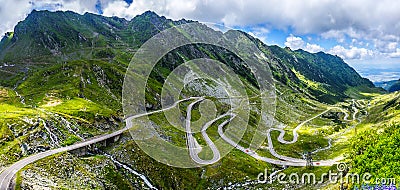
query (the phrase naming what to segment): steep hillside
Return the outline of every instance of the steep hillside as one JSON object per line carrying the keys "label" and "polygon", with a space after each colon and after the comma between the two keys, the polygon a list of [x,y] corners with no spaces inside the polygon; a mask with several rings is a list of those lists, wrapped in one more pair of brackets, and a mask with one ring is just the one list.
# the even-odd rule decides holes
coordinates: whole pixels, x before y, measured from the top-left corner
{"label": "steep hillside", "polygon": [[400,81],[398,80],[394,80],[390,81],[378,82],[373,83],[378,87],[381,87],[386,90],[390,92],[400,91],[398,90],[400,90]]}
{"label": "steep hillside", "polygon": [[396,81],[396,82],[392,84],[388,90],[390,92],[395,92],[400,90],[400,81]]}
{"label": "steep hillside", "polygon": [[357,135],[350,140],[352,140],[351,147],[349,154],[349,159],[351,164],[351,168],[350,172],[361,174],[370,173],[371,175],[370,183],[375,184],[395,184],[400,180],[399,163],[400,155],[398,151],[400,135],[400,96],[399,91],[395,93],[378,96],[368,103],[369,105],[368,110],[369,114],[367,118],[357,126]]}
{"label": "steep hillside", "polygon": [[187,22],[184,20],[177,22],[160,17],[151,12],[147,12],[140,16],[134,18],[130,21],[121,18],[113,17],[110,18],[88,13],[81,15],[69,11],[65,12],[33,11],[25,20],[20,22],[15,28],[14,32],[4,37],[0,45],[1,50],[0,57],[4,62],[12,62],[25,61],[28,59],[35,61],[36,60],[60,61],[83,58],[87,59],[92,57],[96,57],[96,50],[107,47],[114,48],[127,47],[136,48],[156,33],[174,25]]}
{"label": "steep hillside", "polygon": [[393,80],[389,81],[375,82],[374,81],[374,85],[377,87],[381,87],[386,90],[388,90],[392,85],[398,81],[399,80]]}
{"label": "steep hillside", "polygon": [[[0,43],[0,59],[3,64],[7,65],[0,71],[4,73],[1,78],[4,85],[10,86],[18,81],[13,75],[17,75],[21,79],[23,74],[29,70],[58,63],[63,63],[75,60],[103,59],[113,62],[123,62],[126,66],[135,49],[156,33],[174,25],[192,22],[184,20],[178,21],[169,20],[159,16],[152,12],[147,12],[129,21],[114,17],[109,18],[87,13],[82,15],[71,12],[61,12],[33,11],[27,18],[16,26],[14,32],[6,35]],[[293,51],[275,46],[267,46],[258,40],[254,39],[270,58],[270,64],[275,79],[293,88],[304,89],[311,95],[318,100],[332,103],[352,95],[345,92],[355,89],[359,91],[369,91],[373,86],[371,82],[362,78],[340,58],[323,53],[312,54],[301,50]],[[118,60],[123,56],[124,60]]]}
{"label": "steep hillside", "polygon": [[[373,83],[367,79],[363,78],[352,68],[348,65],[339,57],[320,52],[314,54],[301,50],[292,51],[288,48],[283,49],[277,46],[269,46],[270,51],[277,57],[279,61],[290,69],[303,84],[302,89],[309,89],[309,92],[320,101],[332,103],[336,101],[339,101],[352,96],[352,94],[348,92],[353,90],[360,91],[371,91],[374,87]],[[287,79],[280,79],[284,81]]]}

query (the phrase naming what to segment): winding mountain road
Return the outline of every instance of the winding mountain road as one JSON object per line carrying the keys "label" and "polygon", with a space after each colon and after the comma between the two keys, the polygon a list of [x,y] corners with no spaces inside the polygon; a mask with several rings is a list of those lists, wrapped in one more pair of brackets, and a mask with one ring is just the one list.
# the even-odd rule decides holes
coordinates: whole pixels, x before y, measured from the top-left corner
{"label": "winding mountain road", "polygon": [[[297,160],[293,161],[289,159],[290,160],[279,160],[271,158],[265,157],[263,157],[259,155],[254,151],[249,149],[250,148],[245,148],[232,140],[225,135],[223,131],[223,127],[232,120],[233,120],[236,115],[232,113],[229,113],[224,116],[226,116],[230,115],[231,117],[230,119],[225,121],[218,126],[218,132],[222,139],[226,141],[229,144],[239,150],[258,160],[259,160],[273,164],[277,165],[290,166],[306,166],[307,164],[306,160]],[[314,160],[313,165],[318,166],[331,166],[338,163],[338,161],[342,159],[343,158],[339,158],[332,160],[319,161],[315,161]]]}
{"label": "winding mountain road", "polygon": [[[219,135],[229,144],[239,150],[251,156],[256,159],[277,165],[292,166],[306,166],[307,162],[306,160],[288,157],[277,154],[274,150],[270,134],[270,130],[279,130],[277,129],[270,129],[267,134],[269,145],[269,149],[274,156],[281,160],[274,159],[266,157],[263,157],[259,155],[254,151],[248,148],[244,148],[244,147],[236,143],[225,135],[223,131],[223,127],[233,119],[236,115],[232,113],[228,114],[228,115],[232,116],[230,119],[225,121],[219,125],[218,130]],[[315,166],[331,166],[338,163],[338,161],[343,158],[339,157],[332,160],[323,160],[311,162]],[[308,122],[325,113],[330,110],[327,110],[303,122],[298,126],[296,131],[303,125]],[[291,142],[285,141],[283,139],[283,133],[281,142],[288,144],[293,143],[297,141],[297,132],[294,132],[295,136],[296,136],[296,140],[292,140]]]}
{"label": "winding mountain road", "polygon": [[[72,145],[42,152],[25,158],[13,164],[1,172],[0,177],[0,190],[8,189],[15,174],[21,169],[27,165],[44,158],[62,152],[74,150],[106,140],[122,134],[133,127],[132,120],[141,117],[170,110],[183,101],[196,100],[187,107],[186,124],[187,146],[189,150],[189,154],[193,161],[200,164],[211,164],[217,162],[221,157],[219,150],[208,136],[206,131],[214,122],[230,115],[230,118],[221,123],[218,127],[218,133],[222,139],[232,146],[256,159],[277,165],[292,166],[306,166],[307,164],[306,160],[288,157],[280,155],[274,151],[270,132],[274,130],[281,132],[278,138],[278,141],[284,144],[289,144],[297,142],[298,136],[297,130],[298,130],[305,124],[327,112],[333,109],[340,109],[345,115],[344,120],[347,120],[349,114],[340,108],[334,107],[329,108],[319,114],[300,123],[293,131],[293,140],[289,141],[284,140],[285,131],[282,129],[273,128],[269,129],[267,135],[270,153],[280,160],[260,156],[254,151],[243,147],[226,136],[222,128],[236,117],[236,115],[230,111],[208,122],[202,127],[201,132],[204,139],[207,144],[213,152],[213,158],[210,160],[202,160],[198,155],[201,149],[193,136],[190,126],[191,120],[191,111],[194,105],[206,99],[202,97],[191,97],[185,99],[179,100],[169,107],[159,110],[140,114],[132,116],[126,118],[126,127],[112,133],[94,137]],[[332,160],[315,161],[311,163],[316,166],[329,166],[339,163],[337,162],[343,158],[339,157]],[[359,110],[353,106],[354,111],[353,116],[353,120]]]}
{"label": "winding mountain road", "polygon": [[[286,132],[285,130],[278,128],[273,128],[269,129],[267,134],[268,144],[269,150],[272,155],[279,159],[291,162],[304,163],[302,164],[306,163],[306,160],[302,159],[289,157],[278,154],[275,150],[273,144],[271,136],[271,132],[274,131],[279,131],[280,133],[277,139],[280,143],[287,144],[292,144],[298,141],[298,135],[297,131],[304,125],[309,122],[319,117],[324,114],[333,109],[336,109],[333,107],[331,107],[315,116],[304,121],[297,126],[293,131],[293,140],[289,141],[284,140],[284,136]],[[325,165],[334,165],[337,160],[336,158],[335,160],[319,161],[315,161],[315,164],[318,165],[324,164]],[[344,113],[348,114],[345,112],[344,112]]]}
{"label": "winding mountain road", "polygon": [[159,110],[131,116],[126,119],[127,124],[126,127],[112,133],[108,134],[100,135],[72,145],[42,152],[25,158],[13,164],[6,169],[1,172],[0,177],[0,190],[4,190],[8,189],[11,183],[13,178],[17,172],[27,165],[44,158],[62,152],[74,150],[103,141],[116,136],[120,135],[126,131],[132,128],[132,121],[133,119],[169,110],[177,106],[181,102],[190,100],[194,100],[201,99],[201,97],[192,97],[180,100],[169,107]]}
{"label": "winding mountain road", "polygon": [[204,160],[199,157],[198,154],[201,150],[197,142],[193,136],[193,134],[190,127],[191,123],[191,115],[192,107],[196,104],[204,100],[204,98],[201,98],[193,102],[187,107],[186,126],[187,146],[189,150],[190,158],[191,156],[192,160],[199,164],[203,164],[205,165],[212,164],[216,162],[220,159],[220,152],[212,141],[208,136],[206,133],[207,128],[213,124],[211,123],[213,123],[223,117],[221,117],[221,116],[215,119],[208,122],[202,127],[201,132],[203,137],[207,144],[211,149],[213,153],[213,158],[210,160]]}
{"label": "winding mountain road", "polygon": [[[291,144],[297,142],[298,136],[298,135],[297,131],[305,124],[309,122],[334,109],[338,109],[345,114],[344,119],[346,121],[352,121],[356,119],[356,114],[358,113],[358,109],[354,106],[354,102],[355,100],[353,98],[353,104],[352,108],[354,111],[353,115],[353,120],[349,120],[347,119],[349,115],[346,111],[340,108],[336,107],[330,107],[326,110],[315,116],[304,121],[297,126],[293,131],[293,140],[291,141],[287,141],[283,139],[285,132],[283,129],[273,128],[269,129],[267,134],[268,142],[268,147],[272,155],[279,159],[291,162],[296,162],[301,163],[305,162],[305,160],[296,158],[293,158],[281,155],[277,153],[276,152],[273,146],[272,139],[270,133],[275,130],[275,131],[279,131],[280,133],[278,137],[278,141],[284,144]],[[342,158],[338,157],[333,160],[319,161],[315,161],[314,164],[321,165],[332,165],[336,162]],[[329,148],[326,147],[322,149],[317,150],[320,151],[328,149]],[[329,139],[329,145],[328,147],[331,147],[331,139]]]}
{"label": "winding mountain road", "polygon": [[[192,135],[190,127],[190,121],[191,117],[190,115],[193,105],[203,100],[204,99],[200,99],[190,104],[187,109],[186,129],[187,135],[187,144],[190,154],[191,158],[197,163],[202,164],[211,164],[217,162],[220,158],[220,154],[217,148],[207,135],[206,130],[211,124],[220,119],[227,116],[231,116],[230,118],[221,123],[218,127],[218,133],[224,141],[239,150],[251,156],[256,159],[270,163],[278,165],[291,166],[306,166],[307,164],[306,160],[288,157],[277,154],[273,148],[272,139],[270,135],[270,131],[276,130],[281,132],[277,140],[285,144],[289,144],[297,142],[298,136],[297,130],[298,130],[305,124],[331,110],[336,108],[335,107],[331,107],[317,115],[302,122],[294,129],[293,134],[293,141],[287,141],[283,139],[285,131],[281,129],[272,128],[268,131],[267,136],[269,144],[269,149],[272,155],[281,160],[279,160],[260,156],[254,151],[248,148],[243,147],[225,135],[223,127],[235,118],[237,114],[235,114],[230,111],[205,124],[202,129],[202,135],[208,145],[209,145],[213,152],[214,156],[212,160],[203,160],[198,157],[199,149],[196,141]],[[339,157],[332,160],[323,160],[311,162],[314,166],[331,166],[338,163],[338,161],[342,159],[342,157]]]}

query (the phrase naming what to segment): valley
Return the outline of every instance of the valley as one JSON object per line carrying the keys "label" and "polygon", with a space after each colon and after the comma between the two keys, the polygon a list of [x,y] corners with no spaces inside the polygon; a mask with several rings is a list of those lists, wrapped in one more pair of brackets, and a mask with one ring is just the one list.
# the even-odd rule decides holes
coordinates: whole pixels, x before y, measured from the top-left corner
{"label": "valley", "polygon": [[[278,147],[285,149],[285,144],[299,144],[296,143],[298,139],[307,140],[298,136],[298,131],[314,131],[324,127],[321,123],[318,125],[309,125],[312,121],[318,119],[330,112],[335,113],[337,117],[344,122],[348,122],[350,123],[356,120],[361,123],[361,118],[366,116],[359,113],[359,109],[364,110],[368,107],[360,101],[365,103],[364,99],[357,101],[353,99],[346,103],[339,103],[337,107],[328,107],[323,111],[300,123],[293,130],[293,140],[288,141],[284,140],[285,134],[285,128],[270,129],[267,134],[267,141],[268,147],[263,147],[264,150],[268,150],[272,156],[265,157],[260,155],[266,154],[259,150],[260,154],[255,151],[237,144],[224,135],[223,130],[223,126],[227,124],[231,119],[227,119],[218,126],[218,133],[226,142],[240,151],[242,156],[245,157],[250,156],[256,159],[273,165],[290,166],[307,166],[307,161],[302,158],[293,158],[281,155],[274,150],[273,140],[283,144]],[[114,136],[120,135],[132,127],[131,121],[144,115],[136,115],[126,119],[127,127],[107,135],[103,135],[91,138],[82,142],[78,142],[72,145],[53,150],[46,151],[36,155],[28,157],[12,165],[6,170],[2,172],[0,176],[2,188],[6,188],[10,183],[14,175],[21,169],[34,162],[56,154],[68,151],[99,142]],[[229,115],[232,118],[236,115],[227,113],[206,124],[202,130],[203,137],[212,150],[214,157],[212,160],[204,161],[197,157],[198,151],[191,153],[192,159],[200,164],[214,164],[220,160],[219,153],[216,147],[208,137],[206,132],[207,128],[206,126],[210,126],[214,122]],[[319,152],[323,152],[331,148],[337,146],[338,136],[347,135],[351,132],[353,126],[347,125],[348,127],[342,129],[337,132],[325,137],[329,142],[329,148],[320,148],[313,151],[314,153]],[[198,98],[194,97],[192,98],[184,99],[176,103],[171,107],[144,114],[145,115],[160,113],[164,111],[167,111],[181,102],[188,101],[194,101],[188,106],[187,117],[187,124],[190,124],[191,108],[192,110],[193,105],[204,100],[204,98]],[[331,166],[339,163],[340,160],[344,159],[343,155],[341,155],[335,159],[323,161],[324,160],[314,161],[310,164],[317,167],[322,166]],[[196,145],[189,146],[194,143],[189,141],[191,139],[193,142],[193,138],[188,138],[189,150],[197,150]],[[270,137],[273,130],[280,132],[279,136],[274,138]],[[347,142],[350,137],[341,140]],[[191,133],[187,132],[187,136]],[[348,118],[351,114],[351,119]],[[359,115],[357,119],[357,114]],[[198,144],[197,142],[193,144]]]}
{"label": "valley", "polygon": [[[323,189],[337,189],[344,186],[350,188],[360,184],[352,183],[329,183],[328,178],[315,185],[279,183],[278,174],[301,174],[313,172],[317,176],[329,172],[338,172],[338,165],[344,163],[348,166],[344,172],[372,173],[373,178],[392,177],[398,179],[400,175],[397,170],[388,168],[397,164],[398,156],[396,152],[399,116],[399,92],[389,93],[373,85],[371,81],[362,77],[339,57],[321,52],[315,53],[266,45],[258,39],[242,31],[230,31],[223,33],[212,29],[203,24],[185,19],[174,21],[148,11],[129,20],[115,17],[105,17],[89,13],[82,15],[68,11],[33,11],[26,19],[17,25],[14,32],[4,37],[0,43],[0,88],[0,189],[74,189],[258,189],[311,189],[315,187]],[[239,44],[254,44],[259,52],[246,52],[241,56],[226,48],[208,44],[187,44],[176,48],[166,54],[149,70],[145,66],[132,69],[132,65],[142,63],[132,58],[146,41],[165,30],[190,23],[194,25],[196,30],[221,39],[232,37]],[[133,75],[130,71],[145,71],[149,73],[143,93],[144,100],[139,102],[136,96],[127,101],[123,93],[137,90],[134,86],[125,85],[126,79]],[[271,75],[263,77],[271,87],[265,92],[253,67],[246,64],[244,58],[253,57],[259,61],[258,68]],[[272,183],[262,183],[257,177],[266,170],[271,174]],[[176,152],[169,151],[164,144],[145,144],[149,142],[161,142],[177,148]],[[388,159],[388,167],[383,166],[384,161],[379,156],[384,154]],[[128,107],[136,103],[140,109]],[[174,155],[174,159],[168,161],[169,155]],[[189,34],[179,31],[188,39]],[[146,141],[153,138],[160,141]]]}

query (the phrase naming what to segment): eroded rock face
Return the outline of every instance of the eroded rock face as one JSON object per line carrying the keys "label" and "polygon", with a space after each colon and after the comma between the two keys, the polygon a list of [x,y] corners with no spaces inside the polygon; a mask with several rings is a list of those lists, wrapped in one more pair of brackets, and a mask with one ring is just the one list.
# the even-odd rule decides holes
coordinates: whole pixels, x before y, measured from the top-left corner
{"label": "eroded rock face", "polygon": [[28,169],[24,170],[20,173],[20,184],[17,184],[23,189],[57,189],[61,188],[70,189],[119,189],[123,188],[134,189],[146,189],[147,186],[137,176],[133,175],[125,169],[115,165],[113,161],[107,157],[99,155],[87,157],[78,157],[69,153],[63,153],[37,162],[29,166]]}
{"label": "eroded rock face", "polygon": [[9,134],[4,134],[4,138],[0,138],[0,144],[3,148],[8,150],[8,154],[2,154],[0,157],[0,166],[7,166],[25,156],[27,156],[52,149],[68,145],[94,136],[100,134],[110,131],[113,131],[121,127],[121,119],[114,117],[109,118],[103,117],[90,124],[81,122],[81,121],[75,119],[65,118],[63,116],[48,112],[46,117],[31,117],[33,118],[26,117],[11,123],[6,123],[5,126],[9,130]]}

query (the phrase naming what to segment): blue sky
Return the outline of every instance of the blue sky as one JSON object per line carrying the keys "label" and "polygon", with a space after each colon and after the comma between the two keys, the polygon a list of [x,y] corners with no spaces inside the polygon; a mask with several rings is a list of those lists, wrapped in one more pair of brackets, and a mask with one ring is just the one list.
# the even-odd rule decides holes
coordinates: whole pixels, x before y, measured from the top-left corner
{"label": "blue sky", "polygon": [[110,16],[116,16],[130,19],[137,15],[149,10],[172,19],[186,18],[203,22],[220,23],[232,28],[243,30],[260,39],[270,45],[275,44],[283,47],[288,46],[292,49],[302,49],[312,52],[322,51],[340,56],[358,71],[363,70],[363,75],[368,77],[368,70],[375,74],[373,80],[382,80],[375,76],[378,68],[395,72],[400,71],[400,18],[399,9],[400,1],[394,0],[310,0],[306,1],[276,0],[261,1],[255,0],[120,0],[0,0],[0,30],[2,34],[13,29],[17,22],[24,19],[33,9],[45,10],[71,10],[79,13],[90,12]]}

